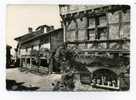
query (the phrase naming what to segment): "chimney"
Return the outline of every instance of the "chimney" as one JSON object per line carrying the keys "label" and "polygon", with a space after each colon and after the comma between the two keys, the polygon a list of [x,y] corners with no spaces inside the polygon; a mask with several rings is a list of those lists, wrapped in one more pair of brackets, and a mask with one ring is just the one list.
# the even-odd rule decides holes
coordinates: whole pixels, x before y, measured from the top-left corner
{"label": "chimney", "polygon": [[47,32],[54,30],[54,26],[49,26],[51,27],[47,27]]}
{"label": "chimney", "polygon": [[29,27],[28,30],[29,33],[32,33],[33,30],[32,27]]}
{"label": "chimney", "polygon": [[50,31],[54,30],[54,26],[50,26]]}

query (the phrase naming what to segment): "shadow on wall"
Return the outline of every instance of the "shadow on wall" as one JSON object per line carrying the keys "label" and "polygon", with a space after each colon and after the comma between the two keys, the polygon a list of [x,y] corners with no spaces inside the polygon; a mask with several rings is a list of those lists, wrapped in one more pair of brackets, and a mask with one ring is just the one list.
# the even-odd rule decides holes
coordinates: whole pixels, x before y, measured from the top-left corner
{"label": "shadow on wall", "polygon": [[10,91],[34,91],[38,89],[40,88],[38,87],[29,87],[23,86],[24,82],[20,82],[18,83],[14,80],[6,80],[6,89]]}

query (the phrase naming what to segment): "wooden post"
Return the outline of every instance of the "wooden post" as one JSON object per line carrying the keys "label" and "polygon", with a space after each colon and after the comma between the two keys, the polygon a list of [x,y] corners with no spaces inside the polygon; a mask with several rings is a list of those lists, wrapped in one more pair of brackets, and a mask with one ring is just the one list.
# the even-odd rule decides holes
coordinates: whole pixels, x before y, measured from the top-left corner
{"label": "wooden post", "polygon": [[[78,40],[78,24],[76,20],[77,19],[74,19],[75,25],[76,23],[75,35],[75,40]],[[77,44],[76,44],[77,46],[79,45]]]}
{"label": "wooden post", "polygon": [[[99,20],[97,16],[95,16],[95,17],[95,40],[98,39],[98,25],[97,27]],[[96,48],[98,44],[99,43],[95,43]]]}
{"label": "wooden post", "polygon": [[[48,73],[51,74],[53,70],[53,66],[52,55],[54,50],[52,46],[52,36],[53,34],[51,32],[49,36],[50,48],[51,46],[50,50],[51,54],[50,55],[50,59],[48,69]],[[65,24],[63,24],[64,26],[64,35],[65,33]],[[64,40],[65,42],[65,38],[64,36]]]}
{"label": "wooden post", "polygon": [[[118,31],[119,39],[121,39],[121,34],[122,22],[122,12],[120,10],[119,15],[119,30]],[[122,49],[122,42],[120,42],[120,43],[119,46],[120,44],[120,49]]]}
{"label": "wooden post", "polygon": [[39,73],[40,63],[40,50],[41,44],[38,45],[38,51],[39,49],[38,54],[38,71]]}
{"label": "wooden post", "polygon": [[21,43],[19,43],[19,46],[17,52],[18,50],[17,54],[20,61],[19,62],[19,67],[21,68],[22,67],[21,62],[22,62],[21,59]]}
{"label": "wooden post", "polygon": [[21,49],[20,47],[18,51],[20,51],[18,53],[20,56],[20,67],[22,67],[22,60],[21,53]]}
{"label": "wooden post", "polygon": [[32,54],[33,46],[31,46],[30,58],[30,70],[32,67]]}
{"label": "wooden post", "polygon": [[[86,40],[89,40],[89,29],[88,31],[89,23],[89,19],[90,18],[86,17],[87,18],[86,29]],[[85,48],[88,48],[88,44],[86,42],[85,44]]]}
{"label": "wooden post", "polygon": [[66,34],[67,30],[66,23],[64,20],[63,25],[64,29],[63,27],[63,34],[64,32],[63,36],[64,40],[63,42],[65,43],[67,38],[66,35],[67,37],[67,32]]}
{"label": "wooden post", "polygon": [[49,40],[50,46],[50,50],[51,50],[55,49],[53,47],[52,35],[55,34],[51,32],[49,35]]}
{"label": "wooden post", "polygon": [[50,58],[49,69],[48,70],[50,71],[48,71],[50,75],[53,71],[53,60],[54,59]]}
{"label": "wooden post", "polygon": [[[25,66],[27,69],[27,54],[25,54]],[[27,53],[27,47],[25,50],[26,52],[24,53]]]}
{"label": "wooden post", "polygon": [[107,47],[106,48],[108,49],[110,45],[109,40],[108,42],[109,38],[109,23],[108,12],[106,12],[106,16],[107,24]]}
{"label": "wooden post", "polygon": [[123,13],[119,12],[119,28],[118,32],[119,40],[121,37],[121,33],[120,35],[121,27],[122,18],[122,14]]}

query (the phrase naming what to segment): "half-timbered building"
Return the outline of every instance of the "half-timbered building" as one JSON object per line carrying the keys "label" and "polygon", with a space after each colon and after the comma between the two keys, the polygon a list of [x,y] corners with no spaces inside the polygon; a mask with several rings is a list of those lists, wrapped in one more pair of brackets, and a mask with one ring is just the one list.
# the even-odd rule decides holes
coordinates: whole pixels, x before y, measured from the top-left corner
{"label": "half-timbered building", "polygon": [[60,17],[61,15],[64,31],[64,41],[67,45],[67,47],[75,46],[76,47],[80,50],[80,54],[74,59],[81,65],[78,67],[84,67],[85,71],[83,71],[83,68],[78,68],[81,76],[80,77],[82,82],[92,84],[93,86],[106,88],[111,89],[120,89],[120,88],[124,89],[129,88],[129,67],[130,45],[130,7],[126,5],[61,5],[59,6],[60,10]]}
{"label": "half-timbered building", "polygon": [[17,57],[19,60],[21,69],[24,68],[24,69],[28,69],[32,71],[35,71],[43,73],[47,73],[51,71],[52,73],[52,67],[48,67],[50,66],[49,63],[51,53],[55,51],[54,50],[59,46],[62,45],[63,41],[63,32],[62,28],[56,29],[53,28],[53,26],[42,25],[38,27],[33,32],[32,28],[28,28],[28,33],[22,36],[15,38],[16,41],[18,41],[17,50]]}

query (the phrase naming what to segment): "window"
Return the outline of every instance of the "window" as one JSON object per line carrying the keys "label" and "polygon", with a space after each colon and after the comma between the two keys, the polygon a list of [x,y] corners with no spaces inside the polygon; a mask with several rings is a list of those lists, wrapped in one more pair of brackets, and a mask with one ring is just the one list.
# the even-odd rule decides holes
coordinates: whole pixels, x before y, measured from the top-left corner
{"label": "window", "polygon": [[89,29],[88,36],[88,40],[103,39],[103,40],[107,38],[106,35],[107,26],[106,15],[102,15],[104,16],[99,16],[91,18],[89,18],[89,22],[88,31]]}

